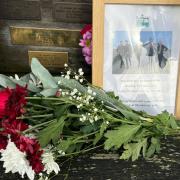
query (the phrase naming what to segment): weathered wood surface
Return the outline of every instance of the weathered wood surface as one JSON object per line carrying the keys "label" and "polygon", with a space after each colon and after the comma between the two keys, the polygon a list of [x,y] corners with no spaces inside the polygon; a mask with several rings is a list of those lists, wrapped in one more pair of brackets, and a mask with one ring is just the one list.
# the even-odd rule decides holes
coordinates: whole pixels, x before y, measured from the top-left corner
{"label": "weathered wood surface", "polygon": [[[87,155],[83,155],[73,160],[66,162],[62,168],[63,161],[59,163],[61,167],[61,174],[53,178],[53,180],[61,180],[65,179],[70,180],[126,180],[180,180],[180,137],[178,138],[169,138],[164,141],[162,146],[162,150],[160,154],[156,155],[152,158],[147,160],[141,159],[135,162],[119,160],[118,155],[114,154],[99,153],[94,153]],[[20,176],[9,174],[3,174],[2,164],[0,167],[1,176],[0,174],[0,180],[21,180]]]}
{"label": "weathered wood surface", "polygon": [[59,2],[55,2],[53,5],[53,16],[56,21],[68,22],[77,23],[91,23],[92,9],[92,4],[90,3],[81,3]]}
{"label": "weathered wood surface", "polygon": [[47,13],[52,21],[54,21],[72,23],[88,23],[92,22],[92,0],[66,0],[68,1],[62,0],[0,0],[0,19],[15,20],[42,20]]}
{"label": "weathered wood surface", "polygon": [[15,19],[19,20],[23,19],[28,20],[40,20],[41,18],[40,0],[0,0],[0,19]]}

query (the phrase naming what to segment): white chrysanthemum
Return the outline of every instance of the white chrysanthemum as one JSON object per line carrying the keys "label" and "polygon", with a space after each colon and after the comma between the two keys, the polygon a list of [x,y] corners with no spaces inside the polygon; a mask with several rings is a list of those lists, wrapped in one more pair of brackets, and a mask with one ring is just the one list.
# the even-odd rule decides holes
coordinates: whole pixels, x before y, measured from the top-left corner
{"label": "white chrysanthemum", "polygon": [[6,173],[12,172],[13,173],[19,173],[24,179],[24,175],[27,174],[28,178],[31,180],[33,180],[35,175],[35,173],[32,169],[32,168],[29,164],[28,160],[26,158],[26,154],[21,152],[11,140],[9,140],[8,144],[5,150],[1,150],[1,154],[2,158],[1,157],[0,161],[4,161],[3,167],[6,169],[5,172]]}
{"label": "white chrysanthemum", "polygon": [[42,162],[44,165],[44,171],[48,172],[46,173],[49,174],[54,171],[57,175],[60,170],[59,166],[54,160],[54,158],[53,153],[49,152],[45,152],[42,156]]}

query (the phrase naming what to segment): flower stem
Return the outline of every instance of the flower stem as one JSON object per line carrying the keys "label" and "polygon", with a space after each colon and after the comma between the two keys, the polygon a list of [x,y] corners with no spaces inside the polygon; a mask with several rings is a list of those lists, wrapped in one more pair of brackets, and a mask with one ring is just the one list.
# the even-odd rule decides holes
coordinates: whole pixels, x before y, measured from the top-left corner
{"label": "flower stem", "polygon": [[57,156],[57,158],[60,157],[65,157],[75,155],[82,154],[86,152],[88,152],[92,150],[97,149],[103,146],[105,144],[102,144],[88,149],[87,149],[76,152],[63,155]]}
{"label": "flower stem", "polygon": [[46,114],[44,115],[38,115],[30,116],[26,116],[18,117],[18,119],[24,119],[33,118],[37,118],[48,117],[52,117],[54,115],[52,114]]}
{"label": "flower stem", "polygon": [[24,134],[28,132],[32,131],[39,127],[49,124],[55,120],[57,119],[53,119],[53,120],[39,124],[32,127],[22,132],[24,133]]}

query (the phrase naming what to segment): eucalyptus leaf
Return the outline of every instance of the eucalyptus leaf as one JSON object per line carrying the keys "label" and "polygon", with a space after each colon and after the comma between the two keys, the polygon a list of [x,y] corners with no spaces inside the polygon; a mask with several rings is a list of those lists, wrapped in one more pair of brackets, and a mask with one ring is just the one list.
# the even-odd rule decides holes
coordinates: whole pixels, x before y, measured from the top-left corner
{"label": "eucalyptus leaf", "polygon": [[58,90],[58,88],[53,88],[49,89],[45,89],[39,93],[45,97],[55,96],[55,95]]}
{"label": "eucalyptus leaf", "polygon": [[10,88],[15,88],[16,87],[16,83],[12,81],[12,79],[7,76],[6,76],[2,74],[0,74],[0,85],[5,88],[9,87]]}
{"label": "eucalyptus leaf", "polygon": [[30,83],[27,83],[21,80],[12,79],[12,81],[20,86],[25,87],[27,84],[27,89],[32,92],[39,93],[40,91],[40,89],[33,84],[29,82]]}
{"label": "eucalyptus leaf", "polygon": [[59,87],[66,88],[71,90],[76,89],[80,92],[82,93],[86,93],[87,92],[87,88],[86,88],[77,81],[73,79],[67,79],[63,77],[55,77],[56,82],[59,84]]}
{"label": "eucalyptus leaf", "polygon": [[39,59],[33,58],[32,59],[31,68],[34,75],[37,76],[42,83],[44,88],[47,89],[53,88],[57,88],[58,86],[56,82],[55,81],[54,77],[50,74],[46,68],[42,66],[38,60]]}

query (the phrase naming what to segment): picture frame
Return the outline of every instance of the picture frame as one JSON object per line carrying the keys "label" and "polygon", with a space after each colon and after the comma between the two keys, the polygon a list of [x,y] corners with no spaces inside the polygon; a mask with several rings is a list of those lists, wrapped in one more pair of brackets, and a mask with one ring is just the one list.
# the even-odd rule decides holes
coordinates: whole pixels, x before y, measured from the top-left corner
{"label": "picture frame", "polygon": [[[166,7],[170,6],[174,8],[175,7],[176,7],[180,8],[180,1],[178,0],[97,0],[93,0],[93,50],[92,77],[92,83],[97,86],[104,88],[103,84],[103,80],[104,76],[103,76],[105,56],[105,37],[104,39],[105,33],[105,6],[111,5],[116,6],[120,5],[139,6],[143,5],[144,6],[161,6]],[[178,67],[177,72],[176,83],[175,104],[174,113],[177,119],[180,119],[180,59],[178,55]],[[179,49],[180,51],[180,47],[179,45]],[[164,110],[166,109],[162,109],[162,111]]]}

